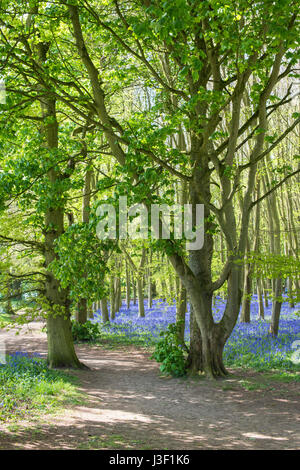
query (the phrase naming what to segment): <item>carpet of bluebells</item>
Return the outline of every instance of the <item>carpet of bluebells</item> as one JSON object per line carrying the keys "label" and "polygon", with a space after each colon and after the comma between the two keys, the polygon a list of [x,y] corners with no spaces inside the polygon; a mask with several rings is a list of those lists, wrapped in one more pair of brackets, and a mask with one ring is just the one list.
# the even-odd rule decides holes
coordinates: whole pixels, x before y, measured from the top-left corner
{"label": "carpet of bluebells", "polygon": [[5,362],[0,364],[0,422],[9,419],[28,416],[39,411],[51,411],[57,408],[59,402],[66,402],[70,399],[74,399],[77,395],[76,388],[71,377],[59,371],[50,370],[47,365],[46,361],[38,354],[29,354],[25,352],[16,352],[6,356]]}
{"label": "carpet of bluebells", "polygon": [[[225,364],[230,367],[251,367],[257,370],[277,369],[288,370],[299,370],[299,366],[295,362],[295,341],[299,340],[298,349],[300,349],[300,327],[299,304],[292,309],[287,302],[283,302],[281,312],[279,334],[277,339],[268,334],[271,315],[271,301],[265,311],[265,320],[258,319],[258,308],[257,297],[253,295],[251,303],[251,324],[238,321],[225,347],[224,354]],[[138,318],[138,306],[132,304],[129,309],[123,304],[115,319],[101,328],[104,335],[108,338],[117,338],[147,346],[153,345],[158,341],[160,332],[164,331],[170,323],[175,323],[176,307],[175,303],[171,305],[159,299],[153,301],[153,308],[147,308],[147,301],[145,301],[145,318]],[[226,301],[217,296],[213,310],[215,321],[219,321],[224,311]],[[186,342],[189,343],[189,310],[186,323],[185,336]],[[101,323],[101,311],[99,309],[93,321]]]}

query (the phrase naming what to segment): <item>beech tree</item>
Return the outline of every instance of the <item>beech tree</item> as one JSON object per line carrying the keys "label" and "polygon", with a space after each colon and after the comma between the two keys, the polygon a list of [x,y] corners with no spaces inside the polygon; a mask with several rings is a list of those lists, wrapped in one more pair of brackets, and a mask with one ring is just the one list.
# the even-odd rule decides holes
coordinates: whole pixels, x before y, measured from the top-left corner
{"label": "beech tree", "polygon": [[[16,199],[24,212],[25,225],[30,223],[33,233],[29,239],[3,238],[7,244],[29,246],[38,251],[43,258],[41,272],[36,274],[44,280],[40,299],[47,323],[48,351],[48,362],[51,367],[83,367],[76,356],[71,333],[69,290],[63,288],[48,266],[56,259],[55,242],[64,232],[65,195],[72,185],[69,178],[75,166],[70,165],[70,156],[62,148],[66,144],[64,131],[61,127],[57,117],[57,103],[48,76],[47,62],[51,41],[46,41],[41,38],[40,29],[33,25],[33,16],[38,14],[38,4],[32,8],[27,4],[28,15],[25,20],[22,10],[8,1],[3,7],[7,9],[1,20],[2,56],[5,54],[2,70],[6,75],[8,96],[6,105],[2,109],[1,116],[2,169],[1,178],[1,200],[4,207]],[[27,277],[35,276],[35,272],[28,272]],[[11,48],[11,42],[16,45]]]}
{"label": "beech tree", "polygon": [[[241,301],[242,269],[238,262],[245,254],[250,210],[266,197],[267,192],[257,200],[252,200],[258,163],[277,146],[299,122],[298,115],[284,133],[276,138],[268,134],[268,122],[272,113],[289,101],[291,90],[276,99],[272,94],[278,83],[293,72],[297,60],[296,41],[298,26],[296,19],[296,4],[265,2],[261,4],[254,2],[237,2],[233,9],[228,2],[190,2],[181,0],[171,4],[152,1],[128,2],[124,7],[116,1],[106,2],[106,11],[92,2],[72,2],[68,7],[78,54],[89,78],[96,110],[113,154],[124,170],[131,164],[136,168],[131,173],[135,179],[139,180],[139,166],[142,159],[145,168],[157,165],[169,174],[186,181],[191,205],[204,204],[206,225],[204,245],[200,250],[190,251],[188,261],[173,247],[168,246],[168,255],[187,291],[201,336],[200,364],[203,371],[214,377],[226,374],[222,359],[223,348],[237,320]],[[106,31],[112,41],[140,64],[140,72],[148,74],[151,85],[155,88],[157,100],[150,112],[141,113],[135,122],[135,132],[121,124],[114,127],[106,105],[102,77],[93,61],[93,45],[89,46],[84,37],[84,30],[89,17],[101,31]],[[220,226],[226,241],[229,255],[219,279],[212,280],[211,267],[213,248],[213,234],[216,223]],[[217,324],[213,321],[212,306],[213,292],[221,287],[227,281],[227,304],[222,320]],[[175,134],[174,125],[180,121],[188,137],[188,151],[175,153],[166,143],[166,138]],[[163,113],[163,123],[159,129],[145,123],[145,117]],[[242,199],[240,228],[238,227],[234,208],[237,192]],[[244,109],[243,96],[250,91],[252,115],[248,117]],[[218,201],[212,201],[211,185],[214,178],[218,180],[219,190]],[[242,156],[244,146],[251,142],[251,151],[245,160]],[[245,191],[240,190],[241,176],[245,172],[247,180]],[[229,118],[229,129],[227,133],[222,130],[222,122]],[[172,112],[167,112],[165,101],[172,103]],[[166,63],[171,70],[171,74],[165,73]],[[288,178],[297,173],[297,169],[290,172]]]}

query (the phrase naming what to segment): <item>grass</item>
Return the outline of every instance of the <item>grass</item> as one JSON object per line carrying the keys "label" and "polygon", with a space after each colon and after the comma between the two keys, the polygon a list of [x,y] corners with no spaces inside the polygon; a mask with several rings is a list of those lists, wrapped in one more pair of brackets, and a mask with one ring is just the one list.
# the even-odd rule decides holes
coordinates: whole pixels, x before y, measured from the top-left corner
{"label": "grass", "polygon": [[239,383],[242,387],[244,389],[248,391],[253,391],[266,389],[270,388],[268,386],[262,383],[259,383],[257,382],[244,379],[242,380],[240,380]]}
{"label": "grass", "polygon": [[152,446],[141,440],[137,439],[131,439],[127,437],[120,435],[114,434],[109,435],[99,436],[89,436],[85,443],[84,441],[78,445],[78,450],[93,450],[114,449],[123,450],[136,449],[143,450],[152,449]]}
{"label": "grass", "polygon": [[125,346],[127,345],[142,346],[146,348],[150,348],[154,346],[156,342],[156,338],[151,335],[148,331],[138,327],[133,321],[129,320],[129,321],[118,324],[117,323],[111,324],[101,325],[101,343],[105,343],[111,347],[123,345]]}
{"label": "grass", "polygon": [[294,373],[286,371],[282,371],[278,372],[265,374],[268,379],[274,381],[283,383],[287,383],[300,382],[300,374],[296,372]]}
{"label": "grass", "polygon": [[14,353],[16,354],[6,356],[6,364],[0,365],[0,421],[10,421],[22,418],[31,418],[39,414],[50,413],[58,411],[69,404],[75,404],[82,403],[83,395],[77,391],[77,379],[65,372],[58,371],[49,369],[45,360],[36,356],[29,357],[26,353]]}
{"label": "grass", "polygon": [[123,436],[119,435],[112,434],[108,436],[90,436],[87,441],[87,442],[79,444],[78,448],[82,450],[91,450],[108,448],[109,449],[113,449],[128,448],[128,442]]}

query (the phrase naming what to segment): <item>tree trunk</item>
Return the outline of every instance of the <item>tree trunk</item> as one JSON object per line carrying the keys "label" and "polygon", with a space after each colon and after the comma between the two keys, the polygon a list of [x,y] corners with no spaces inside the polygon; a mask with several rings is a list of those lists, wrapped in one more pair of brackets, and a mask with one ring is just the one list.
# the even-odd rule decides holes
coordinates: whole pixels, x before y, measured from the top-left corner
{"label": "tree trunk", "polygon": [[105,323],[109,322],[109,313],[107,304],[107,300],[105,296],[104,298],[101,299],[100,304],[101,306],[102,322]]}
{"label": "tree trunk", "polygon": [[259,313],[259,317],[260,319],[264,319],[264,308],[262,292],[262,285],[261,280],[259,277],[257,280],[257,293],[258,299]]}
{"label": "tree trunk", "polygon": [[146,258],[146,249],[144,246],[142,250],[142,255],[138,267],[137,267],[128,253],[124,247],[124,249],[127,259],[129,262],[136,275],[136,285],[138,297],[138,299],[139,317],[143,317],[145,316],[144,305],[144,277],[145,273],[144,270]]}
{"label": "tree trunk", "polygon": [[95,304],[93,302],[93,304],[88,306],[87,313],[88,319],[93,319],[94,317]]}
{"label": "tree trunk", "polygon": [[61,315],[56,317],[52,316],[47,316],[47,328],[48,350],[48,363],[50,368],[85,368],[85,366],[80,363],[76,355],[73,343],[70,318]]}
{"label": "tree trunk", "polygon": [[271,335],[276,337],[278,334],[279,327],[279,323],[281,308],[281,301],[276,299],[281,298],[282,290],[282,280],[278,278],[275,282],[275,299],[273,300],[272,307],[272,313],[271,322],[270,326],[269,331]]}
{"label": "tree trunk", "polygon": [[287,281],[287,291],[289,302],[289,304],[291,308],[295,308],[295,301],[293,291],[293,287],[292,282],[293,282],[291,278],[288,278]]}
{"label": "tree trunk", "polygon": [[[188,363],[189,371],[195,371],[197,367],[201,367],[201,371],[209,377],[215,378],[225,376],[227,372],[223,363],[223,351],[225,343],[228,337],[225,333],[225,326],[214,323],[212,311],[212,302],[213,290],[210,288],[212,284],[212,271],[211,267],[213,248],[212,226],[210,220],[210,211],[206,204],[204,207],[205,229],[204,234],[204,242],[201,249],[193,250],[189,250],[189,271],[181,278],[185,286],[188,297],[192,306],[193,314],[198,326],[197,339],[197,347],[202,349],[197,360],[194,356],[193,348],[196,346],[192,343],[190,355],[190,359]],[[195,212],[197,204],[201,204],[204,197],[207,202],[211,199],[209,174],[209,170],[206,169],[207,162],[205,154],[201,161],[201,167],[195,169],[193,184],[190,185],[190,199],[193,209],[193,219],[196,220]],[[193,149],[197,155],[199,143],[195,141],[193,143]],[[230,295],[232,296],[234,289]],[[179,275],[183,273],[178,272]]]}
{"label": "tree trunk", "polygon": [[244,281],[243,298],[242,305],[241,318],[241,322],[250,323],[251,319],[250,316],[251,298],[250,300],[251,294],[251,280],[250,276],[251,268],[249,263],[245,263]]}
{"label": "tree trunk", "polygon": [[[273,230],[270,235],[271,235],[273,249],[272,253],[279,255],[281,250],[280,233],[280,223],[277,204],[276,197],[273,192],[267,199],[267,205],[270,219]],[[272,336],[278,336],[279,320],[280,315],[282,302],[281,298],[282,294],[282,280],[280,275],[279,277],[273,280],[273,288],[272,313],[271,322],[270,326],[269,331]],[[266,173],[264,181],[264,190],[269,189],[271,186],[269,182],[268,174]]]}
{"label": "tree trunk", "polygon": [[201,333],[198,326],[193,310],[192,303],[190,306],[190,343],[189,352],[187,360],[187,367],[189,375],[195,375],[199,373],[199,371],[203,371],[202,354],[202,348]]}
{"label": "tree trunk", "polygon": [[130,275],[128,267],[128,264],[126,260],[126,263],[126,297],[126,305],[128,310],[130,307]]}
{"label": "tree trunk", "polygon": [[81,324],[82,324],[86,323],[87,319],[87,303],[86,299],[79,299],[78,303],[77,304],[76,321],[77,321]]}
{"label": "tree trunk", "polygon": [[201,337],[201,358],[198,359],[202,366],[202,370],[208,377],[215,378],[226,376],[228,374],[223,363],[223,351],[227,338],[219,324],[215,324],[213,321],[212,310],[212,295],[206,292],[194,292],[192,297],[193,311],[201,334],[198,339],[199,343]]}
{"label": "tree trunk", "polygon": [[132,274],[133,291],[133,305],[135,306],[137,303],[137,293],[136,284],[133,273]]}
{"label": "tree trunk", "polygon": [[118,276],[119,277],[115,277],[115,304],[114,309],[115,313],[119,312],[120,309],[122,304],[121,299],[121,286],[120,277]]}
{"label": "tree trunk", "polygon": [[263,283],[264,300],[265,308],[268,308],[269,304],[268,293],[267,285],[266,281],[262,281]]}
{"label": "tree trunk", "polygon": [[110,281],[110,314],[111,320],[114,320],[115,318],[115,291],[114,282],[114,278],[115,277],[111,276]]}
{"label": "tree trunk", "polygon": [[137,281],[138,302],[139,312],[139,317],[145,317],[144,302],[144,298],[143,283],[142,279],[138,278]]}
{"label": "tree trunk", "polygon": [[176,323],[179,323],[180,325],[179,329],[178,338],[181,344],[184,344],[185,322],[186,313],[187,305],[187,301],[186,290],[184,286],[181,281],[179,281],[179,285],[177,302],[176,307]]}
{"label": "tree trunk", "polygon": [[168,285],[169,285],[168,289],[169,295],[169,299],[170,303],[173,303],[174,299],[174,293],[175,291],[173,283],[173,278],[171,274],[169,272],[168,279]]}
{"label": "tree trunk", "polygon": [[165,281],[162,277],[161,280],[161,294],[162,300],[166,301],[167,286]]}
{"label": "tree trunk", "polygon": [[[60,282],[56,279],[48,268],[50,264],[57,256],[54,250],[55,242],[64,231],[64,218],[63,195],[58,192],[59,184],[61,181],[61,175],[54,167],[48,171],[47,176],[50,184],[55,192],[55,196],[45,212],[45,248],[44,252],[47,275],[45,282],[45,293],[48,304],[47,321],[48,356],[47,360],[50,368],[57,368],[61,367],[74,368],[80,368],[84,367],[77,358],[74,347],[71,330],[70,308],[67,290],[61,288]],[[51,150],[58,148],[58,125],[56,117],[56,105],[55,100],[51,97],[44,95],[41,99],[41,108],[44,121],[42,132],[45,137],[45,147]],[[47,58],[47,53],[49,45],[45,43],[41,43],[37,46],[40,64],[44,64]]]}

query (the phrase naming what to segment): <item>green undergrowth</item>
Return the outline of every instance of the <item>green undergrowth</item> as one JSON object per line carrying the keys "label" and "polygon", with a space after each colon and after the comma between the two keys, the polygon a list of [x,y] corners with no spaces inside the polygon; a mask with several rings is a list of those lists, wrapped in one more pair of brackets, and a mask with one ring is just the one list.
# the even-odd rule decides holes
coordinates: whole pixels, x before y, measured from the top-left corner
{"label": "green undergrowth", "polygon": [[300,382],[300,372],[296,372],[282,371],[277,372],[273,371],[265,374],[266,378],[270,380],[283,383],[287,383]]}
{"label": "green undergrowth", "polygon": [[11,323],[12,319],[11,320],[11,315],[4,313],[0,313],[0,329],[3,328],[4,328]]}
{"label": "green undergrowth", "polygon": [[[153,450],[153,445],[140,439],[134,439],[124,435],[110,434],[112,435],[93,436],[89,436],[87,440],[79,444],[78,447],[79,450],[111,450],[109,449],[128,450],[134,449],[143,450]],[[166,448],[161,450],[167,450]]]}
{"label": "green undergrowth", "polygon": [[160,339],[155,346],[155,350],[151,358],[156,360],[160,365],[160,371],[165,374],[174,376],[175,377],[181,377],[187,374],[186,365],[186,354],[183,348],[183,346],[178,338],[181,325],[179,322],[175,324],[169,324],[167,330],[160,333]]}
{"label": "green undergrowth", "polygon": [[72,320],[72,335],[74,342],[96,342],[101,336],[101,329],[99,324],[88,321],[82,324],[81,325],[78,321]]}
{"label": "green undergrowth", "polygon": [[296,378],[300,376],[300,364],[294,364],[291,359],[292,351],[283,358],[282,356],[274,354],[275,355],[268,354],[268,356],[263,354],[259,355],[252,353],[246,353],[242,356],[238,356],[238,355],[225,358],[224,363],[226,367],[234,369],[239,368],[247,370],[253,370],[257,372],[272,372]]}
{"label": "green undergrowth", "polygon": [[15,353],[15,355],[6,355],[6,363],[0,365],[0,421],[9,421],[17,419],[35,416],[38,414],[51,413],[58,411],[67,405],[83,403],[83,394],[79,393],[77,388],[78,384],[78,379],[68,373],[56,370],[49,369],[45,360],[39,357],[31,357],[24,353]]}
{"label": "green undergrowth", "polygon": [[128,331],[132,325],[129,320],[128,324],[124,324],[120,325],[116,324],[101,324],[100,329],[101,332],[99,342],[104,345],[112,347],[117,347],[123,345],[127,345],[140,346],[144,348],[152,349],[155,344],[154,339],[149,336],[149,332],[145,331],[141,328],[140,330],[132,331],[129,335]]}

